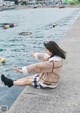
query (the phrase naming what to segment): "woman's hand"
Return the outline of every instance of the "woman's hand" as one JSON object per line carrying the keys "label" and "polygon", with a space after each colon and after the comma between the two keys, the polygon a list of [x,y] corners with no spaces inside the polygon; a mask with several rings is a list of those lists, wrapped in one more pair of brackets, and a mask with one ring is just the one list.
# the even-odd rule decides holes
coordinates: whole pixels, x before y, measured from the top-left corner
{"label": "woman's hand", "polygon": [[21,69],[15,68],[13,70],[18,73],[23,73]]}
{"label": "woman's hand", "polygon": [[48,61],[48,59],[47,58],[43,58],[42,61],[43,62]]}

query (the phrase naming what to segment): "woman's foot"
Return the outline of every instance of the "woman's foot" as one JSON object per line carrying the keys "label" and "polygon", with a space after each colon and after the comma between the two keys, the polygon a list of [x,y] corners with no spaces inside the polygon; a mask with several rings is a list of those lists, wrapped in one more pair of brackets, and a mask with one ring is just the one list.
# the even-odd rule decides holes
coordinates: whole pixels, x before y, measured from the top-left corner
{"label": "woman's foot", "polygon": [[2,74],[1,77],[1,79],[4,83],[6,85],[9,87],[13,86],[13,80],[10,79],[6,77]]}

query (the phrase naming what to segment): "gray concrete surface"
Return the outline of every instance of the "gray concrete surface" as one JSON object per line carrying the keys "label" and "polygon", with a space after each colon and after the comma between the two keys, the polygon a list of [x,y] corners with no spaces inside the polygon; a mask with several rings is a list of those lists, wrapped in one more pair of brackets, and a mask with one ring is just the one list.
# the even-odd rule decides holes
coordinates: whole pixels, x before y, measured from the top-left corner
{"label": "gray concrete surface", "polygon": [[9,113],[80,113],[80,17],[79,17],[72,27],[66,34],[64,38],[59,42],[60,46],[66,51],[67,51],[67,58],[64,62],[64,65],[61,77],[61,80],[59,86],[55,89],[48,89],[44,90],[40,89],[36,89],[29,86],[25,88],[23,92],[21,93],[8,112]]}

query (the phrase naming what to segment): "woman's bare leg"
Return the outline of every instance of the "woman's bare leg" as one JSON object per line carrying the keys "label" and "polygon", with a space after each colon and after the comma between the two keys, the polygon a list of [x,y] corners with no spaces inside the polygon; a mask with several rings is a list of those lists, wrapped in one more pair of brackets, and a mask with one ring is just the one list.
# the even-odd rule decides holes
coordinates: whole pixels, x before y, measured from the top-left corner
{"label": "woman's bare leg", "polygon": [[22,78],[17,80],[12,83],[17,86],[21,86],[30,85],[31,86],[32,85],[32,81],[34,76],[27,76],[29,77]]}

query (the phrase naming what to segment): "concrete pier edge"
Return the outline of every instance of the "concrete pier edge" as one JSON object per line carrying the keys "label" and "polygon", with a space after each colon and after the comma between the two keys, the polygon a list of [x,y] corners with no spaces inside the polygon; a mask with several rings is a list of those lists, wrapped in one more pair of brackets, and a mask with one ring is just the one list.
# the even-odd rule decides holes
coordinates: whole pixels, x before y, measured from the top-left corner
{"label": "concrete pier edge", "polygon": [[65,35],[65,36],[59,43],[60,47],[62,47],[67,53],[67,58],[64,62],[64,64],[61,76],[61,80],[59,86],[55,89],[44,89],[46,90],[40,89],[36,89],[29,86],[25,87],[25,88],[14,103],[13,104],[10,109],[7,113],[80,113],[80,17],[79,17],[69,30]]}

